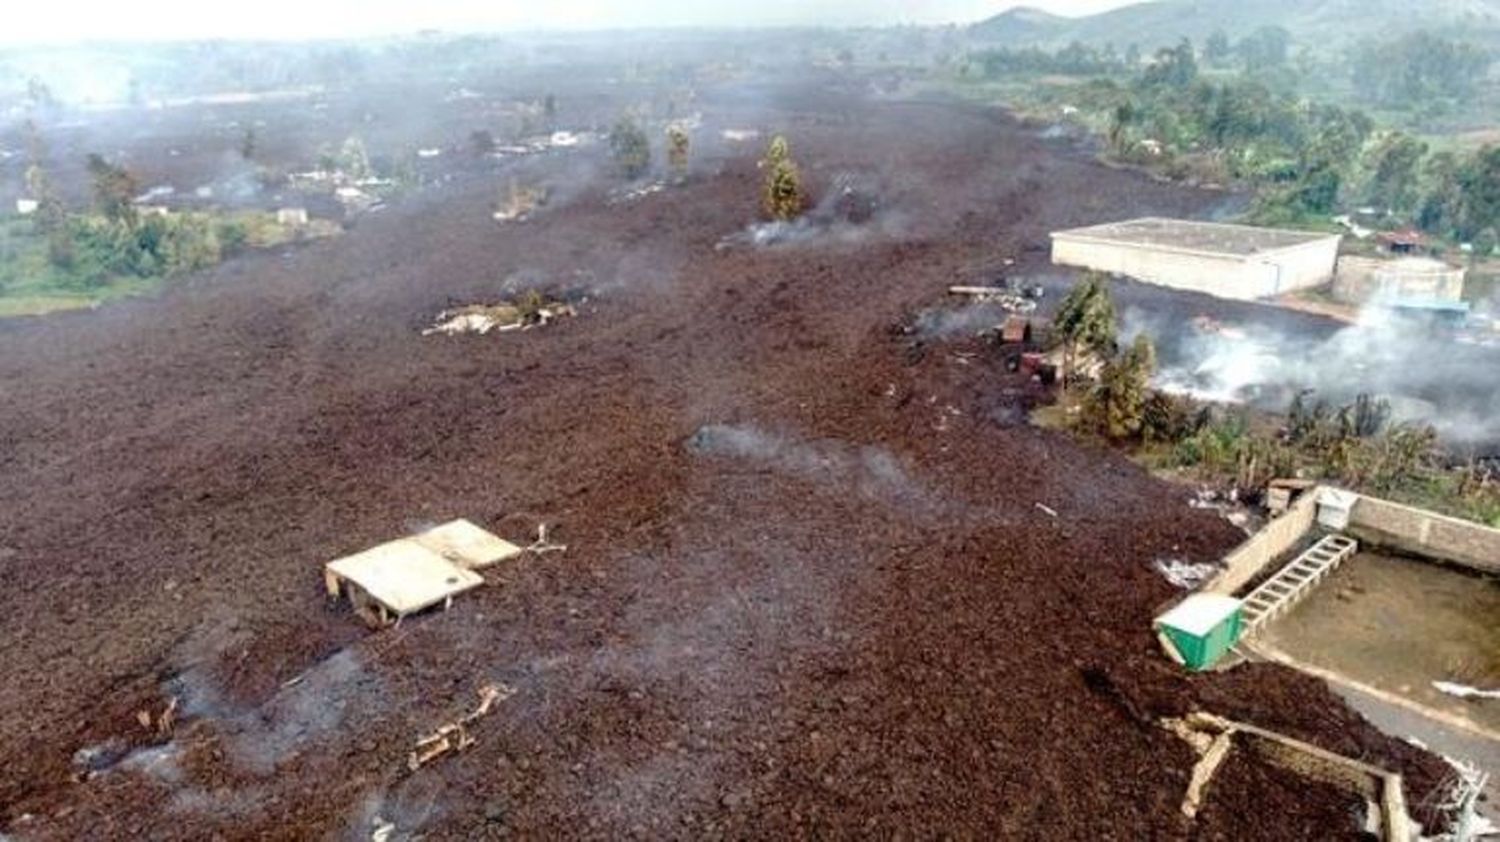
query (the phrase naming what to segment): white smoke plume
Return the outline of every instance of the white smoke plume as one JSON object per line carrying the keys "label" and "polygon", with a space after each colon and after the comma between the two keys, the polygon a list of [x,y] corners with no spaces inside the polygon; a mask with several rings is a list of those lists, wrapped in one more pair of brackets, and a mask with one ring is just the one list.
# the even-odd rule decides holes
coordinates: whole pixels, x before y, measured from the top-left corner
{"label": "white smoke plume", "polygon": [[1122,338],[1127,342],[1144,332],[1158,345],[1159,366],[1155,381],[1159,388],[1209,401],[1250,404],[1273,410],[1285,410],[1296,393],[1306,388],[1331,405],[1346,403],[1362,392],[1388,399],[1392,407],[1392,421],[1431,424],[1447,442],[1462,445],[1492,445],[1500,442],[1500,348],[1464,341],[1439,328],[1397,314],[1385,307],[1367,306],[1356,323],[1330,331],[1292,331],[1255,322],[1223,323],[1201,319],[1188,323],[1128,307],[1122,316]]}

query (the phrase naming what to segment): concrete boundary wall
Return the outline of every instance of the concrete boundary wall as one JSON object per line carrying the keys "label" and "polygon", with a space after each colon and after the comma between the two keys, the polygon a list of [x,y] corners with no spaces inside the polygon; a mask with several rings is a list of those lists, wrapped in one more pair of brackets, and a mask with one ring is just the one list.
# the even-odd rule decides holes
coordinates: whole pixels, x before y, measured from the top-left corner
{"label": "concrete boundary wall", "polygon": [[[1468,567],[1489,574],[1500,575],[1500,530],[1409,506],[1357,494],[1350,512],[1347,527],[1341,530],[1363,543]],[[1314,527],[1324,495],[1324,486],[1306,490],[1285,513],[1274,519],[1223,558],[1224,570],[1202,588],[1203,592],[1232,595],[1246,586],[1292,548]]]}
{"label": "concrete boundary wall", "polygon": [[1310,489],[1299,497],[1285,513],[1272,520],[1224,558],[1225,569],[1203,588],[1205,592],[1232,595],[1253,580],[1268,566],[1296,545],[1301,538],[1312,528],[1316,518],[1319,495],[1317,489]]}
{"label": "concrete boundary wall", "polygon": [[1347,532],[1361,541],[1439,560],[1452,562],[1487,573],[1500,575],[1500,531],[1486,526],[1375,498],[1360,496],[1351,511]]}

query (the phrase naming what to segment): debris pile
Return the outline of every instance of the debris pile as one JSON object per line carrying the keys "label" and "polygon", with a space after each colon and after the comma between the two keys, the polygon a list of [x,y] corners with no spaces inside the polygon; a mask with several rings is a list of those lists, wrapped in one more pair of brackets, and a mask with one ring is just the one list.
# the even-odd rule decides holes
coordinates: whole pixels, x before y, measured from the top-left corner
{"label": "debris pile", "polygon": [[545,187],[530,187],[522,186],[512,178],[507,191],[503,192],[492,217],[500,223],[527,221],[532,212],[546,203],[548,192]]}
{"label": "debris pile", "polygon": [[154,717],[149,710],[143,709],[137,712],[137,720],[143,728],[161,738],[170,738],[175,727],[179,700],[177,696],[172,696],[159,716]]}
{"label": "debris pile", "polygon": [[658,180],[649,183],[614,191],[610,195],[606,202],[608,206],[615,206],[633,203],[654,194],[659,193],[666,189],[666,183]]}
{"label": "debris pile", "polygon": [[969,296],[979,302],[997,304],[1006,311],[1021,314],[1029,314],[1037,309],[1038,301],[1043,295],[1043,288],[1038,285],[1026,285],[1009,279],[1004,286],[950,286],[948,291],[952,295]]}
{"label": "debris pile", "polygon": [[1170,558],[1161,558],[1154,562],[1155,569],[1174,586],[1187,590],[1195,589],[1218,572],[1220,568],[1213,563],[1191,563],[1183,560]]}
{"label": "debris pile", "polygon": [[1412,822],[1407,810],[1401,775],[1359,760],[1333,753],[1283,734],[1201,712],[1194,712],[1181,719],[1163,719],[1160,726],[1184,739],[1198,755],[1180,809],[1188,820],[1196,819],[1207,797],[1210,784],[1231,753],[1246,755],[1248,759],[1284,769],[1313,782],[1328,784],[1366,801],[1369,808],[1365,831],[1387,842],[1403,842],[1413,837]]}
{"label": "debris pile", "polygon": [[473,304],[440,312],[435,323],[421,332],[425,336],[436,334],[450,335],[475,334],[485,335],[492,331],[504,332],[546,325],[559,318],[577,316],[576,308],[567,302],[548,299],[536,291],[531,291],[513,303],[504,301],[493,304]]}
{"label": "debris pile", "polygon": [[451,752],[462,751],[475,744],[475,740],[468,731],[468,727],[491,712],[494,705],[515,695],[515,690],[504,684],[487,684],[479,690],[480,702],[474,710],[459,719],[442,725],[429,734],[418,739],[415,747],[408,757],[407,769],[414,772],[436,759]]}
{"label": "debris pile", "polygon": [[848,176],[841,176],[835,180],[832,202],[830,211],[836,219],[856,225],[862,225],[870,221],[879,209],[879,199],[874,190],[858,182],[855,178]]}

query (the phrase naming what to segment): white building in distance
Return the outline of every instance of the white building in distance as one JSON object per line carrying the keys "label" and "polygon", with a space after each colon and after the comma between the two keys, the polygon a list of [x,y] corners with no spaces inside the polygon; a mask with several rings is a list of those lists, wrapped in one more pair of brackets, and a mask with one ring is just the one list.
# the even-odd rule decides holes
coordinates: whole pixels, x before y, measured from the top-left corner
{"label": "white building in distance", "polygon": [[1052,257],[1054,264],[1079,267],[1128,276],[1145,282],[1239,300],[1261,299],[1324,284],[1333,278],[1341,236],[1240,225],[1157,218],[1143,218],[1052,233]]}

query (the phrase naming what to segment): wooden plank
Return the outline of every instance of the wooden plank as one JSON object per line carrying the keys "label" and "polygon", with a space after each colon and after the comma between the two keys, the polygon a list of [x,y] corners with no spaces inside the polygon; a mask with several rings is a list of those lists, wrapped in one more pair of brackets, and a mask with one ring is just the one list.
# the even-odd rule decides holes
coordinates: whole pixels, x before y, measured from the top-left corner
{"label": "wooden plank", "polygon": [[1233,744],[1234,731],[1230,730],[1218,734],[1193,768],[1190,780],[1181,808],[1184,815],[1190,819],[1195,817],[1201,805],[1204,791],[1218,769],[1228,756]]}

